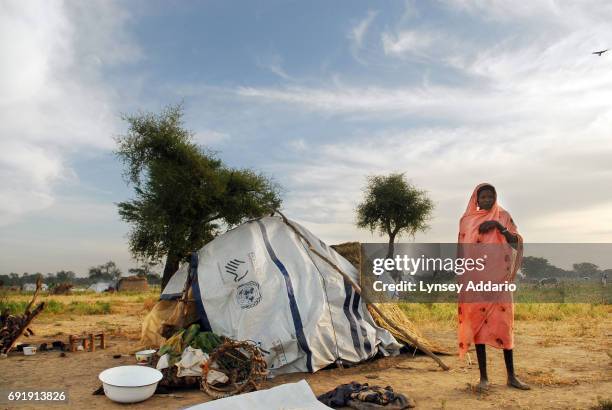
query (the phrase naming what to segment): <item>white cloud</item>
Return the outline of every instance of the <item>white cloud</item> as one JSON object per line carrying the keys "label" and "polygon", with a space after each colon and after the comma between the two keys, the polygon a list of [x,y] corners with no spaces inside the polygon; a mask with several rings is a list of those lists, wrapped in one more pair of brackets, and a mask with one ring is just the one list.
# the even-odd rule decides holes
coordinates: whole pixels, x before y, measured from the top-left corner
{"label": "white cloud", "polygon": [[66,155],[82,149],[109,149],[113,144],[112,137],[117,131],[116,92],[103,81],[102,70],[106,67],[133,61],[141,56],[138,49],[130,40],[123,26],[129,17],[113,2],[103,1],[81,3],[75,2],[67,3],[56,1],[5,1],[0,4],[0,54],[4,57],[0,68],[0,179],[4,180],[0,194],[5,199],[0,207],[0,224],[10,223],[30,211],[42,209],[53,204],[54,184],[73,172],[66,165]]}
{"label": "white cloud", "polygon": [[284,80],[292,80],[292,77],[287,73],[283,67],[283,61],[282,57],[278,54],[275,53],[270,56],[266,57],[261,56],[257,58],[257,65],[260,67],[268,70],[279,77]]}
{"label": "white cloud", "polygon": [[[449,85],[430,76],[429,84],[388,87],[348,84],[313,87],[249,87],[235,90],[240,97],[268,106],[284,107],[288,104],[305,111],[341,121],[357,122],[370,121],[370,129],[380,125],[379,132],[369,133],[351,131],[322,146],[309,145],[309,160],[296,164],[277,164],[278,174],[286,175],[286,185],[301,188],[289,192],[285,207],[316,228],[331,222],[338,231],[329,234],[332,241],[366,237],[354,227],[354,209],[361,196],[365,175],[402,171],[419,186],[427,188],[437,204],[432,231],[416,238],[431,241],[451,241],[455,239],[458,219],[474,186],[485,179],[499,186],[501,201],[513,214],[528,241],[574,242],[589,241],[612,241],[612,231],[601,227],[610,217],[611,194],[604,187],[612,185],[608,162],[612,155],[612,146],[609,141],[612,124],[612,59],[590,55],[592,50],[609,47],[603,40],[612,38],[612,9],[609,5],[592,2],[584,9],[569,3],[549,2],[525,2],[508,6],[506,2],[452,4],[455,11],[470,13],[487,30],[488,24],[507,24],[507,29],[489,38],[460,37],[449,29],[434,29],[425,25],[415,28],[399,26],[382,34],[384,50],[392,60],[421,58],[439,70],[450,71],[462,80]],[[393,129],[384,122],[393,120]]]}
{"label": "white cloud", "polygon": [[558,242],[612,241],[612,230],[602,230],[602,225],[612,214],[609,207],[611,199],[608,191],[596,188],[612,185],[612,176],[604,159],[612,156],[612,147],[605,145],[602,137],[579,136],[582,143],[539,140],[528,134],[507,136],[507,131],[502,128],[485,128],[439,129],[424,128],[403,132],[392,132],[351,138],[350,142],[328,144],[309,151],[307,162],[276,165],[275,174],[285,175],[285,185],[300,188],[289,192],[284,205],[286,210],[313,227],[331,223],[339,230],[324,238],[330,241],[353,240],[357,238],[372,240],[368,233],[361,232],[354,227],[355,207],[361,198],[366,175],[405,172],[407,177],[418,186],[427,189],[436,206],[432,229],[425,234],[416,235],[419,241],[454,241],[459,218],[475,185],[487,181],[496,185],[500,193],[500,202],[512,213],[527,241]]}
{"label": "white cloud", "polygon": [[294,151],[299,152],[303,152],[307,150],[308,149],[308,145],[304,139],[302,138],[298,138],[300,139],[295,139],[291,140],[287,143],[288,147]]}
{"label": "white cloud", "polygon": [[411,54],[420,55],[424,55],[426,51],[432,47],[436,40],[434,34],[422,31],[413,30],[409,31],[402,31],[398,33],[394,33],[386,32],[381,35],[382,43],[385,54],[397,57],[401,57]]}
{"label": "white cloud", "polygon": [[360,21],[350,30],[349,37],[353,42],[354,46],[357,48],[361,48],[363,44],[365,37],[368,31],[370,26],[377,15],[379,11],[369,10],[365,18]]}

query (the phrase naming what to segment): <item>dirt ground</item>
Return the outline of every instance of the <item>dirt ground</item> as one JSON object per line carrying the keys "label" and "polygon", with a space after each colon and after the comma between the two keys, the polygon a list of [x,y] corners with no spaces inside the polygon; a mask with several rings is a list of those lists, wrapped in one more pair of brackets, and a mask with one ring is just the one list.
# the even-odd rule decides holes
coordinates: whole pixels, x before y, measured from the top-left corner
{"label": "dirt ground", "polygon": [[[395,391],[403,393],[414,399],[420,409],[491,409],[528,409],[593,408],[599,401],[612,399],[612,321],[608,318],[587,323],[545,322],[517,322],[515,358],[517,371],[521,378],[532,385],[532,391],[518,391],[506,387],[502,352],[492,349],[488,349],[489,375],[494,387],[485,395],[476,394],[470,386],[478,380],[478,369],[473,351],[471,365],[454,356],[445,356],[444,361],[451,366],[451,371],[443,371],[427,357],[406,355],[378,360],[351,368],[325,370],[312,374],[295,374],[280,376],[266,383],[266,387],[306,379],[315,393],[320,394],[332,389],[339,384],[354,381],[393,387]],[[108,349],[92,352],[67,353],[67,357],[61,357],[59,352],[40,352],[33,356],[24,356],[16,352],[0,360],[0,390],[41,389],[64,389],[68,391],[70,408],[153,408],[176,409],[207,401],[207,396],[199,391],[182,391],[167,395],[158,395],[140,404],[120,405],[112,402],[104,396],[93,396],[92,392],[101,385],[97,375],[106,368],[134,363],[133,352],[137,344],[142,313],[131,315],[120,314],[58,317],[42,317],[32,325],[37,335],[27,341],[66,340],[68,334],[91,330],[104,330],[110,335]],[[423,330],[428,336],[449,347],[455,346],[454,330],[449,326],[439,329],[431,326]],[[7,405],[3,403],[0,408],[38,408],[30,404]],[[65,408],[66,404],[57,404],[54,408]],[[119,353],[123,354],[121,358],[112,358]]]}

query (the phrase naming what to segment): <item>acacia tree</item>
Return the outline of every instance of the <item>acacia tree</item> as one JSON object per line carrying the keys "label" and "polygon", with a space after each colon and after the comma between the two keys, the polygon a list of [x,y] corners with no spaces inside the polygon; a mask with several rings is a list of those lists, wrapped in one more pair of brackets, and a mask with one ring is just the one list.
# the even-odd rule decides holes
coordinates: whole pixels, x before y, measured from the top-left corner
{"label": "acacia tree", "polygon": [[119,279],[122,275],[122,271],[117,267],[115,261],[109,261],[104,264],[90,267],[88,272],[88,276],[93,282],[100,281],[115,281]]}
{"label": "acacia tree", "polygon": [[394,254],[394,243],[396,238],[405,235],[414,236],[419,231],[425,231],[429,227],[427,222],[430,218],[434,207],[433,203],[427,196],[427,192],[419,189],[407,181],[402,173],[393,173],[387,176],[368,176],[368,183],[365,189],[365,196],[362,202],[357,206],[357,227],[366,228],[373,232],[378,231],[381,235],[388,234],[389,240],[387,258],[392,258]]}
{"label": "acacia tree", "polygon": [[186,260],[191,252],[200,248],[218,234],[222,226],[231,227],[249,218],[259,217],[278,208],[281,202],[277,186],[264,176],[247,169],[233,169],[226,166],[217,158],[194,142],[192,133],[184,127],[182,106],[169,106],[159,114],[145,113],[123,116],[129,125],[127,134],[117,138],[118,147],[116,154],[124,162],[126,182],[134,186],[135,198],[118,204],[119,212],[122,219],[130,224],[129,241],[130,250],[135,258],[152,262],[159,262],[166,257],[162,279],[162,289],[177,270],[181,261]]}

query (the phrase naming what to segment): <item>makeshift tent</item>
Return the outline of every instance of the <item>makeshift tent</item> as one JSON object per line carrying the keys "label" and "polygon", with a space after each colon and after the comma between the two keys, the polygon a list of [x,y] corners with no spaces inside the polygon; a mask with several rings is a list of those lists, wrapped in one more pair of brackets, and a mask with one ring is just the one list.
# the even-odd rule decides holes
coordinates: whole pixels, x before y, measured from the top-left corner
{"label": "makeshift tent", "polygon": [[[386,328],[397,330],[399,322],[389,323],[388,316],[377,325],[357,291],[359,280],[359,270],[337,252],[300,225],[283,217],[271,216],[247,222],[219,236],[192,255],[191,263],[185,265],[172,277],[162,293],[161,300],[144,320],[141,343],[148,346],[159,346],[164,340],[160,334],[164,324],[183,326],[191,322],[187,317],[200,321],[201,328],[239,340],[253,340],[267,352],[266,360],[272,373],[313,372],[336,362],[351,364],[367,360],[380,352],[385,355],[398,353],[401,346]],[[420,335],[409,334],[407,340],[419,342]]]}
{"label": "makeshift tent", "polygon": [[94,292],[99,293],[104,292],[109,289],[114,288],[114,284],[110,282],[98,282],[90,285],[87,289]]}
{"label": "makeshift tent", "polygon": [[[26,283],[22,285],[21,290],[25,292],[34,292],[36,289],[36,283]],[[48,290],[48,285],[43,283],[42,285],[41,283],[41,290],[45,291]]]}

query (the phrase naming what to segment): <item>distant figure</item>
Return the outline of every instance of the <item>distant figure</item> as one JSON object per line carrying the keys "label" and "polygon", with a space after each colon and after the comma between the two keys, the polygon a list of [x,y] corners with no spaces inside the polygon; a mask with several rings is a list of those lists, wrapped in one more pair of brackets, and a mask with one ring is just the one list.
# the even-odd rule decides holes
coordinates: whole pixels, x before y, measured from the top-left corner
{"label": "distant figure", "polygon": [[607,283],[608,275],[606,272],[602,272],[601,279],[601,281],[602,287],[606,287]]}
{"label": "distant figure", "polygon": [[593,52],[592,54],[600,56],[603,56],[601,55],[609,50],[607,49],[599,51],[597,51]]}
{"label": "distant figure", "polygon": [[[458,240],[459,244],[489,244],[489,249],[499,250],[499,255],[493,257],[489,256],[482,274],[496,283],[513,282],[522,260],[523,248],[523,241],[510,214],[498,204],[496,190],[491,184],[482,183],[475,188],[470,198],[467,208],[460,221],[460,229]],[[465,356],[471,344],[475,345],[480,373],[479,390],[487,390],[489,386],[487,371],[485,344],[502,350],[507,372],[507,386],[528,391],[529,386],[518,379],[514,371],[513,352],[514,342],[513,333],[514,307],[510,294],[510,301],[490,301],[480,302],[460,299],[458,306],[458,333],[460,358]],[[482,252],[481,248],[459,246],[462,257],[468,256],[463,253],[475,248],[474,254]],[[474,271],[466,272],[465,276],[474,275]],[[469,257],[477,257],[480,255],[469,255]]]}

